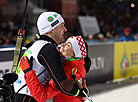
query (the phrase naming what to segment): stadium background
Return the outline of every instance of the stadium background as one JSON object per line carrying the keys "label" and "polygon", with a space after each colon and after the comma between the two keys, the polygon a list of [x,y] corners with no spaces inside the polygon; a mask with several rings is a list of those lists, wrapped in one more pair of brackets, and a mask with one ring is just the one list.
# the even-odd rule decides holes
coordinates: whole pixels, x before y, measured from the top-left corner
{"label": "stadium background", "polygon": [[[65,20],[68,31],[66,34],[66,37],[73,35],[81,35],[85,37],[90,43],[101,42],[112,42],[119,41],[119,37],[123,35],[123,31],[125,27],[130,27],[131,31],[137,41],[138,37],[137,31],[138,25],[138,6],[137,8],[138,1],[136,0],[83,0],[29,0],[27,15],[26,25],[25,29],[26,33],[25,32],[26,43],[27,43],[31,40],[35,39],[35,34],[38,33],[36,26],[36,22],[37,18],[41,12],[46,11],[55,11],[63,15],[63,16]],[[0,0],[0,45],[3,47],[7,47],[6,45],[10,46],[14,46],[16,42],[16,36],[19,28],[21,28],[22,21],[23,17],[23,13],[25,4],[25,0]],[[85,20],[89,19],[87,17],[95,17],[97,22],[98,27],[92,28],[93,24],[89,24],[89,20],[87,25],[83,25],[87,27],[86,29],[92,31],[88,33],[87,34],[82,32],[81,23],[79,19],[80,16],[86,17],[84,18]],[[96,28],[99,30],[95,33],[94,31]]]}
{"label": "stadium background", "polygon": [[[75,35],[82,35],[86,39],[89,44],[90,48],[90,52],[89,54],[92,60],[91,69],[86,78],[88,87],[90,90],[90,95],[100,94],[101,92],[105,92],[105,90],[114,90],[117,88],[124,87],[138,82],[134,79],[138,74],[138,52],[137,48],[138,44],[137,42],[138,36],[138,9],[137,4],[138,6],[138,1],[136,0],[77,0],[29,0],[25,30],[25,42],[26,44],[35,39],[35,36],[38,32],[36,26],[36,21],[38,16],[41,12],[48,11],[55,11],[63,15],[65,19],[67,30],[65,39],[70,36]],[[0,66],[1,64],[0,73],[0,77],[11,70],[14,49],[16,42],[16,38],[18,30],[21,26],[22,22],[24,6],[25,0],[0,0],[0,57]],[[134,37],[136,41],[126,42],[119,42],[120,37],[123,35],[123,31],[125,27],[129,27],[131,29],[131,33]],[[84,17],[84,21],[90,18],[97,18],[93,20],[98,24],[95,26],[90,22],[86,23],[90,26],[84,25],[89,31],[84,34],[83,29],[84,28],[81,24],[82,21],[78,18]],[[99,30],[96,32],[92,31],[94,27]],[[118,86],[118,82],[124,83]],[[122,82],[123,79],[128,80]],[[104,102],[110,102],[109,100]],[[130,102],[135,102],[134,100]]]}

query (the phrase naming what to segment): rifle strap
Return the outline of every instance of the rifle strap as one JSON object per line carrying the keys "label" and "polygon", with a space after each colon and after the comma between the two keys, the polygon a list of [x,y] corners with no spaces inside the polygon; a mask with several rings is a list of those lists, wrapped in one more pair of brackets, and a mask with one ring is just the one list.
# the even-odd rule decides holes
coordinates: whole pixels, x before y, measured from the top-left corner
{"label": "rifle strap", "polygon": [[14,53],[14,57],[13,61],[12,72],[15,72],[16,71],[19,59],[22,48],[23,34],[24,36],[25,31],[23,30],[19,30],[18,33],[16,45]]}

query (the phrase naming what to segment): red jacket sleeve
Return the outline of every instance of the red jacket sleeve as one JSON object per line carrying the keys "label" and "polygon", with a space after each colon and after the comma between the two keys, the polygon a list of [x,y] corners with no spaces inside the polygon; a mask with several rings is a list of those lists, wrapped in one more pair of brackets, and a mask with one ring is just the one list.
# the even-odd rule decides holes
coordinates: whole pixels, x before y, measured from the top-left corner
{"label": "red jacket sleeve", "polygon": [[32,69],[31,71],[25,74],[25,77],[26,83],[31,93],[35,100],[39,102],[43,102],[53,97],[59,93],[61,92],[56,88],[56,87],[54,83],[49,82],[43,87],[39,81],[39,80],[36,75],[34,71]]}

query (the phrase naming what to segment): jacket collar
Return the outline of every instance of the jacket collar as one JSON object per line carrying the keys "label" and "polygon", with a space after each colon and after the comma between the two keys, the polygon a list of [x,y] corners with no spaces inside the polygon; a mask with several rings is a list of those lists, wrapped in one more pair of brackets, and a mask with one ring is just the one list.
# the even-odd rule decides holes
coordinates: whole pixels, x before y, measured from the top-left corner
{"label": "jacket collar", "polygon": [[66,56],[62,58],[62,61],[65,62],[78,60],[82,59],[84,58],[73,58]]}
{"label": "jacket collar", "polygon": [[45,35],[40,35],[39,41],[40,40],[45,40],[50,42],[57,47],[58,45],[53,39]]}

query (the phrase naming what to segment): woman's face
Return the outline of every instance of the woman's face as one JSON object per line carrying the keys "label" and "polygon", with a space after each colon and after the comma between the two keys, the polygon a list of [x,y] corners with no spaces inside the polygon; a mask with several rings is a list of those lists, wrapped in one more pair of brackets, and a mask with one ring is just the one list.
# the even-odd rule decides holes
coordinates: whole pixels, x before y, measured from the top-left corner
{"label": "woman's face", "polygon": [[74,53],[72,45],[68,39],[66,42],[66,43],[61,44],[61,46],[60,51],[63,56],[70,56],[70,57],[74,56]]}

